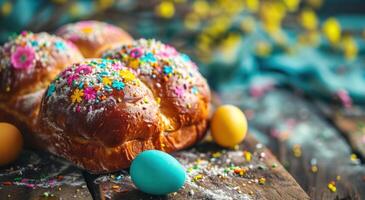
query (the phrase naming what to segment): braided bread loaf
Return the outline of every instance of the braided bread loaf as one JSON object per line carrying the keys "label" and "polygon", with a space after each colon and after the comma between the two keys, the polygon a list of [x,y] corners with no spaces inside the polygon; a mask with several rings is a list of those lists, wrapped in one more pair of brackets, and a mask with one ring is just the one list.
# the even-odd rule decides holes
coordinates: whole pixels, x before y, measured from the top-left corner
{"label": "braided bread loaf", "polygon": [[186,55],[178,53],[175,49],[154,40],[147,40],[141,39],[130,45],[125,45],[104,53],[104,57],[109,59],[97,59],[85,60],[66,69],[51,83],[42,101],[39,119],[41,130],[38,134],[42,140],[47,141],[48,150],[69,160],[81,167],[94,173],[109,172],[129,167],[131,160],[140,152],[149,149],[156,149],[170,152],[190,146],[203,137],[206,129],[209,109],[210,95],[209,88],[204,78],[200,74],[196,66]]}
{"label": "braided bread loaf", "polygon": [[100,57],[101,52],[107,49],[111,48],[116,45],[127,44],[133,41],[132,37],[126,32],[120,28],[103,22],[97,21],[81,21],[75,23],[64,25],[55,33],[66,40],[68,40],[75,44],[86,58],[96,58]]}
{"label": "braided bread loaf", "polygon": [[37,125],[37,118],[42,96],[49,83],[67,66],[75,62],[80,62],[83,58],[81,54],[73,44],[58,37],[44,33],[39,33],[35,34],[30,32],[23,32],[0,47],[0,120],[16,124],[23,129],[34,130]]}

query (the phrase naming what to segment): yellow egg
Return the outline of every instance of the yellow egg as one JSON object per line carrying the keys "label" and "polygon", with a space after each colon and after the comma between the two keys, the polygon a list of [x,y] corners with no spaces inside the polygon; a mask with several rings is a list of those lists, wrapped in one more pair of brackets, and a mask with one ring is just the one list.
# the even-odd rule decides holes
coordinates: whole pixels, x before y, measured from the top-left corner
{"label": "yellow egg", "polygon": [[0,166],[9,164],[17,159],[22,149],[23,143],[23,139],[21,134],[19,130],[14,126],[8,123],[0,123]]}
{"label": "yellow egg", "polygon": [[243,112],[238,108],[232,105],[225,105],[218,107],[213,116],[211,122],[211,133],[214,140],[217,144],[223,147],[232,147],[242,142],[246,136],[247,128],[247,120]]}

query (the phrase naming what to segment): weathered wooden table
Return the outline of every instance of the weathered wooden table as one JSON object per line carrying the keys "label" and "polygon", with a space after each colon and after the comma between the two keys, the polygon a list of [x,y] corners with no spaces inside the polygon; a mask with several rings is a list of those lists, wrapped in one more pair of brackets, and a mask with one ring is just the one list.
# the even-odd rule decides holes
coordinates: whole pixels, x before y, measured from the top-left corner
{"label": "weathered wooden table", "polygon": [[271,150],[312,199],[365,199],[365,167],[364,162],[365,132],[363,127],[364,112],[358,107],[346,111],[340,106],[331,105],[327,102],[320,102],[285,89],[274,89],[266,93],[259,97],[252,97],[249,93],[249,89],[245,88],[238,88],[233,91],[231,90],[223,92],[221,95],[225,103],[232,103],[240,106],[250,117],[249,123],[252,133]]}
{"label": "weathered wooden table", "polygon": [[364,157],[364,128],[362,124],[362,114],[361,109],[354,110],[348,113],[338,107],[306,98],[284,89],[275,89],[259,97],[252,97],[246,88],[238,88],[230,91],[223,91],[220,96],[223,103],[230,103],[240,106],[245,112],[249,119],[250,133],[244,142],[235,149],[224,149],[217,146],[210,140],[209,136],[202,142],[189,149],[177,152],[173,154],[183,165],[187,169],[188,178],[183,188],[178,192],[164,196],[153,196],[145,194],[136,189],[132,183],[127,170],[111,174],[99,175],[93,175],[72,166],[67,162],[43,152],[29,151],[24,151],[19,161],[11,166],[0,169],[0,199],[134,199],[310,199],[365,199],[365,167],[362,162]]}
{"label": "weathered wooden table", "polygon": [[175,157],[180,161],[187,170],[188,177],[185,186],[179,192],[163,196],[149,196],[136,189],[131,180],[127,170],[112,174],[102,175],[93,175],[73,167],[68,163],[45,153],[25,151],[19,161],[12,166],[0,170],[0,199],[89,199],[93,198],[98,199],[284,199],[310,199],[307,195],[271,153],[261,144],[249,135],[244,143],[235,149],[222,149],[207,139],[203,142],[190,149],[174,153]]}

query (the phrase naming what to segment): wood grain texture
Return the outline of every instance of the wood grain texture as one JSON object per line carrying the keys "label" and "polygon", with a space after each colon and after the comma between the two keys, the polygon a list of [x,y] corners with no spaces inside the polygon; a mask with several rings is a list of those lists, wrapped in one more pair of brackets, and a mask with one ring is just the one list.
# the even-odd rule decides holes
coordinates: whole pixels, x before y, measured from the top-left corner
{"label": "wood grain texture", "polygon": [[[313,199],[365,199],[365,184],[364,180],[365,172],[365,167],[363,164],[355,163],[350,158],[353,151],[351,147],[344,138],[339,131],[334,128],[328,121],[321,117],[321,113],[313,105],[294,94],[285,90],[279,89],[275,89],[266,93],[260,97],[254,97],[250,96],[247,88],[239,88],[236,90],[232,90],[222,93],[222,98],[225,103],[232,103],[238,105],[245,110],[249,117],[249,121],[251,132],[255,134],[257,138],[268,146],[308,194]],[[331,191],[329,186],[332,180],[335,185],[336,191]]]}
{"label": "wood grain texture", "polygon": [[[201,143],[190,149],[177,152],[173,154],[183,165],[187,170],[188,178],[183,188],[177,192],[166,196],[151,196],[143,193],[134,187],[126,170],[115,174],[90,177],[93,182],[93,187],[95,190],[95,195],[100,197],[96,199],[191,199],[292,199],[310,199],[307,195],[270,152],[262,144],[258,144],[252,136],[248,135],[245,141],[236,150],[230,149],[222,149],[208,139]],[[233,171],[237,168],[248,170],[241,176]],[[248,161],[244,155],[243,151],[252,153],[252,160]],[[265,179],[264,183],[259,181]]]}
{"label": "wood grain texture", "polygon": [[349,108],[345,108],[342,106],[331,104],[327,104],[321,101],[316,101],[316,105],[331,122],[343,133],[345,137],[348,141],[352,148],[355,153],[359,154],[359,157],[364,160],[365,156],[365,110],[363,106],[356,105]]}
{"label": "wood grain texture", "polygon": [[10,200],[28,200],[51,199],[57,199],[70,200],[74,199],[87,200],[92,200],[91,194],[86,186],[86,183],[82,175],[82,172],[65,161],[54,157],[49,154],[25,150],[18,161],[10,166],[0,168],[0,199],[3,200],[9,199]]}

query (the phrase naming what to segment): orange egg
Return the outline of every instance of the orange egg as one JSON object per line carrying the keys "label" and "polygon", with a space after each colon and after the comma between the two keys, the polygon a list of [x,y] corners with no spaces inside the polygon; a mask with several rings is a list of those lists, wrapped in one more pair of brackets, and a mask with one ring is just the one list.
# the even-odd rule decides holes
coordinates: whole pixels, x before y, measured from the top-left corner
{"label": "orange egg", "polygon": [[215,142],[219,145],[223,147],[233,147],[243,141],[246,135],[247,129],[247,120],[243,112],[238,108],[232,105],[224,105],[217,108],[212,118],[211,123],[211,134]]}
{"label": "orange egg", "polygon": [[22,149],[23,143],[23,139],[21,134],[19,130],[14,126],[8,123],[1,123],[0,121],[0,166],[9,164],[17,159]]}

